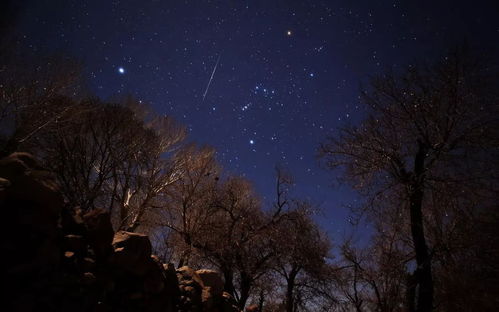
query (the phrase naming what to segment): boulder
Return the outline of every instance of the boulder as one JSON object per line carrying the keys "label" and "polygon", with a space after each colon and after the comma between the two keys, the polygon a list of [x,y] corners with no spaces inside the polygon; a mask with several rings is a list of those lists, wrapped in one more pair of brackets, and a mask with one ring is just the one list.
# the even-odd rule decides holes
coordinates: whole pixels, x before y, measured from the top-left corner
{"label": "boulder", "polygon": [[[63,257],[60,230],[58,226],[58,219],[63,206],[63,198],[55,182],[54,176],[40,167],[31,155],[24,153],[15,153],[0,160],[0,205],[4,222],[3,227],[4,235],[0,235],[0,243],[2,247],[4,273],[1,279],[7,287],[4,294],[8,300],[4,305],[6,311],[13,311],[22,309],[28,297],[33,300],[33,305],[37,307],[57,280]],[[55,303],[50,301],[48,305],[52,306]]]}
{"label": "boulder", "polygon": [[35,169],[43,169],[38,163],[34,156],[28,153],[24,152],[14,152],[8,157],[12,158],[17,159],[23,162],[28,168]]}
{"label": "boulder", "polygon": [[69,234],[64,236],[64,250],[71,251],[77,254],[78,255],[82,255],[86,254],[87,246],[86,242],[82,236],[78,235]]}
{"label": "boulder", "polygon": [[195,285],[196,288],[203,288],[204,286],[202,279],[199,276],[196,272],[196,271],[191,268],[187,266],[182,266],[184,267],[179,268],[176,270],[178,279],[180,285],[185,285],[190,286]]}
{"label": "boulder", "polygon": [[2,210],[4,222],[3,229],[7,235],[2,235],[0,241],[7,268],[7,278],[12,278],[16,280],[35,275],[48,273],[57,269],[60,263],[60,248],[58,240],[59,231],[57,227],[59,214],[63,206],[63,199],[52,175],[40,168],[32,156],[26,153],[15,153],[0,160],[0,205]]}
{"label": "boulder", "polygon": [[165,288],[165,277],[163,269],[163,266],[157,257],[153,255],[150,258],[149,263],[149,267],[146,274],[144,278],[144,289],[146,293],[155,294],[162,292]]}
{"label": "boulder", "polygon": [[137,233],[122,231],[120,231],[115,234],[112,244],[114,251],[110,262],[119,269],[123,270],[138,276],[144,276],[156,263],[150,258],[152,247],[147,235]]}
{"label": "boulder", "polygon": [[151,256],[151,243],[146,235],[122,231],[114,233],[108,213],[100,209],[90,211],[84,215],[79,208],[65,207],[53,176],[42,169],[31,155],[24,153],[17,153],[0,160],[0,203],[4,212],[6,235],[0,236],[6,269],[5,279],[7,300],[4,305],[6,311],[119,311],[172,312],[177,311],[194,312],[237,311],[234,300],[223,292],[223,281],[217,272],[210,270],[194,270],[188,267],[176,269],[172,264],[164,264],[155,256]]}
{"label": "boulder", "polygon": [[86,226],[83,219],[83,212],[79,207],[73,208],[68,207],[64,207],[61,212],[61,223],[64,234],[69,234],[87,236]]}
{"label": "boulder", "polygon": [[63,206],[63,198],[56,183],[53,175],[49,172],[41,168],[30,154],[24,153],[14,153],[0,160],[0,178],[2,178],[2,189],[7,192],[11,200],[15,200],[24,203],[24,205],[36,206],[41,217],[48,219],[57,219]]}
{"label": "boulder", "polygon": [[210,289],[210,293],[214,296],[222,296],[224,285],[224,283],[220,275],[217,271],[211,270],[204,269],[200,270],[197,270],[196,273],[199,277],[201,279],[203,287],[209,287]]}
{"label": "boulder", "polygon": [[[31,168],[37,167],[36,162],[31,155],[24,153],[13,153],[7,157],[0,159],[0,176],[8,180],[14,180],[19,177],[25,174],[25,172]],[[32,159],[26,162],[25,159]]]}
{"label": "boulder", "polygon": [[112,251],[111,246],[112,241],[113,243],[114,231],[110,219],[109,213],[101,209],[95,209],[83,215],[83,220],[85,225],[87,237],[89,243],[98,258],[103,259],[107,257],[110,253]]}
{"label": "boulder", "polygon": [[165,294],[174,299],[173,306],[177,305],[177,300],[180,296],[179,282],[177,278],[176,271],[174,265],[170,263],[166,264],[163,264],[163,270],[165,278]]}
{"label": "boulder", "polygon": [[184,266],[176,270],[179,285],[180,293],[180,298],[178,306],[178,311],[193,311],[201,311],[203,307],[202,298],[202,294],[204,285],[194,269]]}
{"label": "boulder", "polygon": [[203,309],[203,311],[212,311],[216,304],[218,300],[216,299],[222,299],[219,297],[214,296],[211,290],[211,287],[204,287],[202,290],[201,296],[201,300]]}

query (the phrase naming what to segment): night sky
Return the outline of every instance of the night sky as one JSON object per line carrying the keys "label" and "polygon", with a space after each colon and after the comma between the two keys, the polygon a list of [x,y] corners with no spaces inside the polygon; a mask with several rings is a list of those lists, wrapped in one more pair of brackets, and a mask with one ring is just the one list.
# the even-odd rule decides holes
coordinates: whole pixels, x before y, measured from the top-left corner
{"label": "night sky", "polygon": [[158,113],[171,115],[189,128],[189,140],[215,147],[221,164],[232,173],[244,175],[253,181],[259,193],[270,201],[274,195],[274,168],[277,163],[288,168],[295,177],[295,194],[321,205],[323,214],[319,221],[330,232],[342,232],[347,228],[348,210],[344,205],[355,204],[356,195],[345,186],[331,187],[335,175],[319,166],[315,154],[319,143],[339,126],[358,122],[366,112],[358,101],[359,87],[370,76],[391,68],[400,69],[417,60],[431,60],[441,54],[445,48],[467,41],[470,47],[499,47],[499,10],[493,1],[406,1],[164,1],[157,0],[93,1],[40,1],[25,1],[17,21],[23,44],[36,52],[69,54],[83,61],[90,88],[96,95],[106,98],[119,94],[130,94],[153,107]]}

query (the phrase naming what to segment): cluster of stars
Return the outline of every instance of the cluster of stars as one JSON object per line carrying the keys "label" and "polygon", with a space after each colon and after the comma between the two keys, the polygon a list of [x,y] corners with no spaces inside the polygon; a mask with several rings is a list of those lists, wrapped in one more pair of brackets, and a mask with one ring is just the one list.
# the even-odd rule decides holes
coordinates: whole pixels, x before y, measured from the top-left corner
{"label": "cluster of stars", "polygon": [[[422,18],[425,27],[441,35],[423,34],[421,25],[409,24],[412,13],[402,9],[407,5],[387,3],[347,2],[342,4],[290,1],[286,8],[280,9],[270,4],[263,10],[251,4],[218,5],[205,1],[180,1],[170,4],[159,1],[119,1],[105,2],[90,0],[73,2],[61,9],[62,20],[53,19],[53,5],[45,7],[41,1],[32,1],[35,8],[25,20],[27,32],[23,39],[35,52],[42,48],[68,50],[69,55],[84,59],[89,65],[90,84],[104,99],[117,93],[135,95],[160,113],[168,113],[186,125],[193,141],[212,145],[221,152],[222,164],[247,175],[258,185],[265,185],[273,172],[264,169],[282,161],[294,173],[309,172],[315,160],[313,156],[320,140],[342,123],[358,120],[362,113],[357,104],[358,82],[397,62],[402,64],[422,50],[422,38],[438,38],[432,44],[442,42],[442,30],[449,25],[436,18]],[[304,184],[320,183],[305,179]],[[211,74],[213,79],[206,89]],[[324,177],[321,184],[328,185]],[[43,38],[37,42],[32,38]]]}
{"label": "cluster of stars", "polygon": [[276,93],[277,92],[273,89],[271,89],[264,87],[263,87],[260,85],[256,85],[254,89],[254,94],[260,94],[264,96],[264,97],[268,97],[272,98]]}

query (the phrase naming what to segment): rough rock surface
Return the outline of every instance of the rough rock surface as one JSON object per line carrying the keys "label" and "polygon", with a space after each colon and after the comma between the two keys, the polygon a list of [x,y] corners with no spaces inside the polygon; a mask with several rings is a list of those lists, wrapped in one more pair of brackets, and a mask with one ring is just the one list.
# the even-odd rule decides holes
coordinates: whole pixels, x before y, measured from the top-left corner
{"label": "rough rock surface", "polygon": [[237,311],[234,301],[228,294],[223,292],[223,282],[216,272],[208,270],[194,270],[185,266],[177,270],[170,264],[164,264],[155,256],[151,254],[151,243],[146,235],[121,231],[114,234],[108,212],[97,209],[84,214],[77,208],[66,207],[53,176],[38,165],[31,155],[24,153],[15,153],[0,160],[0,206],[4,215],[3,233],[0,238],[6,270],[3,280],[8,287],[4,290],[6,300],[2,305],[4,311],[103,311],[132,311],[171,312],[175,311],[224,312]]}
{"label": "rough rock surface", "polygon": [[197,276],[199,276],[199,277],[202,282],[204,287],[208,287],[210,288],[210,292],[215,296],[221,296],[223,292],[224,283],[219,273],[212,270],[202,269],[196,271]]}

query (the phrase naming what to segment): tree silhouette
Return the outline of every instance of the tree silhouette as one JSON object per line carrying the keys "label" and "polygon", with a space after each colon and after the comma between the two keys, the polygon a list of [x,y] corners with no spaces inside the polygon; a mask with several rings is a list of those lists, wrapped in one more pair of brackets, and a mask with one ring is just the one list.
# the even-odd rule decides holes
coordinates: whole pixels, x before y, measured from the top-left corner
{"label": "tree silhouette", "polygon": [[54,171],[68,204],[86,211],[98,208],[106,209],[112,216],[115,229],[134,231],[144,222],[145,216],[157,207],[166,188],[179,178],[177,163],[172,160],[172,156],[185,136],[185,131],[168,116],[143,116],[143,109],[138,106],[135,100],[129,99],[118,104],[106,103],[94,98],[80,101],[63,98],[67,104],[78,108],[69,120],[62,122],[56,122],[30,139],[24,146],[38,155],[46,167]]}
{"label": "tree silhouette", "polygon": [[[285,216],[281,222],[277,223],[273,230],[273,235],[276,253],[273,268],[285,282],[285,307],[287,312],[298,311],[298,307],[307,303],[300,300],[296,300],[300,295],[300,291],[315,288],[321,279],[325,280],[329,268],[326,261],[329,256],[329,252],[331,245],[326,235],[322,233],[311,217],[311,206],[308,202],[294,201],[291,209]],[[315,295],[319,296],[318,291]]]}
{"label": "tree silhouette", "polygon": [[457,49],[431,66],[410,66],[401,74],[389,73],[372,79],[370,86],[363,94],[363,99],[370,109],[367,118],[357,127],[347,127],[340,129],[339,135],[330,138],[320,147],[320,154],[330,169],[340,168],[342,177],[368,198],[366,208],[381,215],[387,207],[393,207],[393,201],[403,208],[403,215],[408,221],[416,266],[412,291],[415,302],[410,302],[409,311],[431,311],[434,307],[434,280],[432,269],[435,246],[429,245],[428,224],[436,221],[431,219],[432,211],[442,211],[443,207],[436,201],[443,193],[454,198],[449,203],[455,206],[466,204],[465,198],[472,192],[476,194],[487,188],[491,181],[497,181],[498,174],[489,170],[490,164],[497,163],[495,157],[497,153],[499,116],[494,84],[497,80],[492,67],[482,63],[470,56],[462,49]]}

